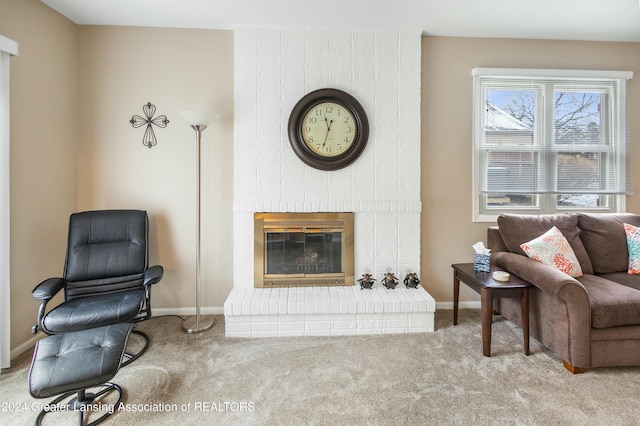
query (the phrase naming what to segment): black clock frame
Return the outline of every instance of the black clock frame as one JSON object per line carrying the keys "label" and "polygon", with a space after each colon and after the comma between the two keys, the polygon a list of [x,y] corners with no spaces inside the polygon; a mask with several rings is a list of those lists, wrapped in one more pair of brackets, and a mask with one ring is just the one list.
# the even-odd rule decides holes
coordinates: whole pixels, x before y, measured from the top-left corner
{"label": "black clock frame", "polygon": [[[323,88],[309,93],[300,99],[293,108],[288,123],[288,135],[291,146],[297,156],[306,164],[316,169],[329,171],[341,169],[351,164],[361,155],[367,144],[369,133],[369,126],[368,119],[363,107],[353,96],[339,89]],[[341,105],[354,116],[356,128],[356,137],[347,151],[340,155],[329,157],[322,156],[311,150],[304,141],[302,135],[302,121],[307,112],[322,102],[334,102]]]}

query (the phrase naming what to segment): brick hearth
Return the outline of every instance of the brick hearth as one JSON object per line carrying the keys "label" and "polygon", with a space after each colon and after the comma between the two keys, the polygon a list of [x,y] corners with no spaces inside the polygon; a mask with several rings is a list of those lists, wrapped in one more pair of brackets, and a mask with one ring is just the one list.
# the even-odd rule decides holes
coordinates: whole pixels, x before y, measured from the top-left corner
{"label": "brick hearth", "polygon": [[225,303],[224,308],[227,337],[258,337],[383,334],[400,333],[433,332],[434,325],[435,300],[420,286],[417,290],[400,287],[389,291],[383,287],[361,290],[359,286],[346,287],[316,287],[261,289],[245,288],[234,288]]}

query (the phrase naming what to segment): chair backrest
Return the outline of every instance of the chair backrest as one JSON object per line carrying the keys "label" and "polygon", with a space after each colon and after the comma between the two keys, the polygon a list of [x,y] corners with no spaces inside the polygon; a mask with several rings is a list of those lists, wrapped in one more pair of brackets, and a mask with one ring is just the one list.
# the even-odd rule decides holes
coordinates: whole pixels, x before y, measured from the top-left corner
{"label": "chair backrest", "polygon": [[64,273],[66,283],[65,290],[66,299],[100,293],[127,290],[138,287],[142,288],[144,274],[148,266],[148,217],[146,211],[134,210],[104,210],[75,213],[70,216],[67,252]]}

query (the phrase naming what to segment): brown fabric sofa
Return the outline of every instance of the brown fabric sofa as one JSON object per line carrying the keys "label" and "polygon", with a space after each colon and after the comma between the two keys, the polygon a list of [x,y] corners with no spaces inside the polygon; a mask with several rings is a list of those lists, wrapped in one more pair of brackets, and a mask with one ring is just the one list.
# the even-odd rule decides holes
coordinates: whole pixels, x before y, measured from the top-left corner
{"label": "brown fabric sofa", "polygon": [[[499,215],[496,226],[488,229],[488,245],[491,249],[491,262],[533,284],[530,294],[530,335],[562,358],[566,368],[574,373],[583,372],[589,368],[619,366],[640,366],[640,275],[627,274],[628,262],[627,242],[623,222],[640,227],[640,216],[633,214],[596,214],[572,213],[551,215]],[[573,278],[554,268],[527,257],[520,248],[521,244],[542,235],[554,225],[562,232],[574,251],[584,274],[580,277]],[[520,302],[514,299],[501,299],[495,308],[507,319],[521,327]]]}

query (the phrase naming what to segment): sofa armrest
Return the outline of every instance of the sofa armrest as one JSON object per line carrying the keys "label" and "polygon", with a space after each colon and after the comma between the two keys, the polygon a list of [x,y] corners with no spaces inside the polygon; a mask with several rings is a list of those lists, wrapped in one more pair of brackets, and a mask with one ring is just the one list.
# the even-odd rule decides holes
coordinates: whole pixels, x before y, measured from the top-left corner
{"label": "sofa armrest", "polygon": [[541,290],[555,295],[559,297],[565,285],[574,285],[585,291],[581,283],[574,278],[554,268],[522,255],[509,252],[500,252],[491,254],[491,260],[495,265],[512,273],[529,282]]}
{"label": "sofa armrest", "polygon": [[590,367],[591,323],[591,312],[589,298],[585,288],[579,281],[550,266],[546,265],[522,255],[508,252],[499,252],[491,255],[492,261],[495,265],[512,273],[529,282],[540,290],[553,296],[561,302],[564,308],[557,311],[553,315],[562,315],[562,321],[553,321],[558,324],[567,323],[566,335],[568,339],[566,361],[574,367]]}

